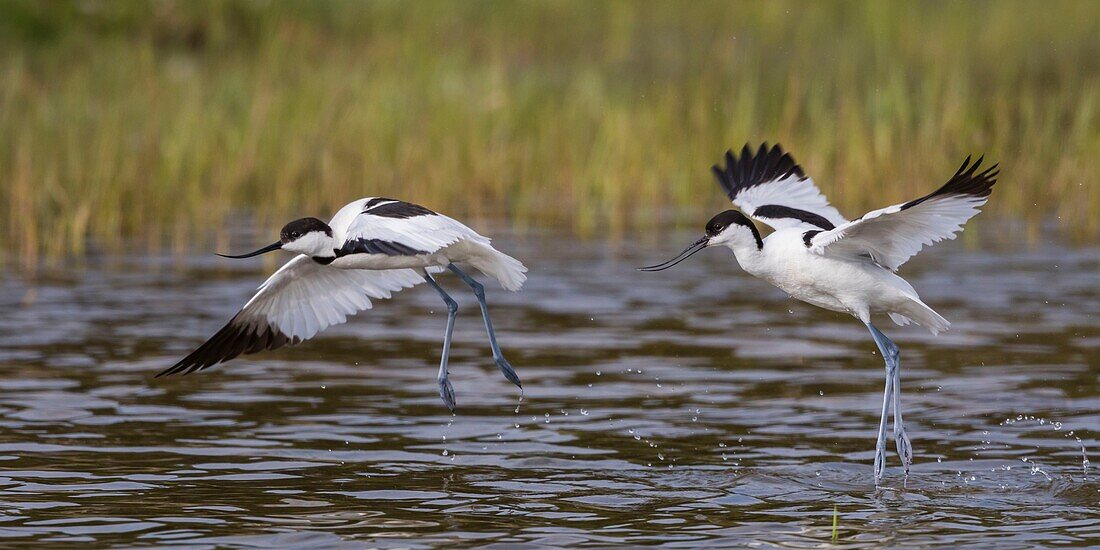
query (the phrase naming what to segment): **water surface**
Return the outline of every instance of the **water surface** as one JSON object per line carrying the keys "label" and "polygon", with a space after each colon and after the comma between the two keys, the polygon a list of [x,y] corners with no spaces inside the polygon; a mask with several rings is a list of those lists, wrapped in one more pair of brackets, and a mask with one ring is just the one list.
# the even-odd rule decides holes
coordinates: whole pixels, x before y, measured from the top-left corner
{"label": "water surface", "polygon": [[917,456],[911,475],[904,481],[892,448],[883,488],[875,490],[870,471],[885,369],[865,329],[852,318],[803,305],[740,272],[726,251],[708,251],[665,273],[637,273],[631,267],[670,257],[694,236],[680,233],[659,242],[585,243],[547,234],[497,239],[531,266],[529,285],[516,295],[490,285],[489,298],[502,346],[526,383],[523,400],[492,364],[474,299],[451,277],[443,283],[462,304],[450,365],[460,410],[451,416],[439,400],[434,381],[446,311],[432,290],[419,286],[298,347],[246,357],[187,378],[152,379],[233,315],[272,266],[207,257],[97,257],[80,269],[44,272],[33,284],[10,273],[1,280],[0,319],[0,543],[83,541],[103,545],[271,546],[600,545],[659,543],[688,546],[762,542],[796,547],[829,544],[835,512],[841,546],[997,544],[1004,547],[1100,545],[1100,473],[1086,461],[1100,430],[1100,288],[1100,249],[1047,243],[1022,251],[999,248],[995,233],[976,247],[948,242],[914,260],[902,270],[926,301],[953,322],[953,330],[936,338],[918,328],[878,323],[902,348],[904,411]]}

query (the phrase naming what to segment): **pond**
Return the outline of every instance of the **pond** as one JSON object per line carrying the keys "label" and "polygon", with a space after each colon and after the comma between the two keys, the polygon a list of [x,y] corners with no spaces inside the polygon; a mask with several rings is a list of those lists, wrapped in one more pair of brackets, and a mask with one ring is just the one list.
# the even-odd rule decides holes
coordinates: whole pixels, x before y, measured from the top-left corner
{"label": "pond", "polygon": [[440,278],[461,305],[450,366],[459,409],[450,415],[439,398],[434,382],[446,313],[436,294],[422,284],[297,347],[244,357],[188,377],[152,378],[222,326],[275,266],[208,256],[94,256],[78,269],[42,271],[33,283],[10,272],[0,282],[0,543],[84,541],[100,545],[186,545],[190,547],[324,547],[470,545],[621,545],[720,546],[752,542],[788,546],[844,546],[992,544],[1007,547],[1100,545],[1100,474],[1090,462],[1100,428],[1100,248],[1042,239],[1031,247],[1014,248],[994,225],[970,243],[946,242],[918,256],[901,272],[954,326],[936,338],[922,329],[877,322],[902,348],[903,407],[916,458],[906,481],[891,443],[884,483],[877,491],[872,478],[873,449],[884,380],[884,367],[866,330],[853,318],[803,305],[741,272],[727,250],[709,250],[667,272],[639,273],[632,267],[667,259],[695,237],[685,233],[608,242],[579,240],[557,233],[515,235],[498,231],[497,245],[526,261],[531,279],[516,295],[487,284],[488,298],[502,347],[524,381],[524,397],[494,367],[473,296],[451,276]]}

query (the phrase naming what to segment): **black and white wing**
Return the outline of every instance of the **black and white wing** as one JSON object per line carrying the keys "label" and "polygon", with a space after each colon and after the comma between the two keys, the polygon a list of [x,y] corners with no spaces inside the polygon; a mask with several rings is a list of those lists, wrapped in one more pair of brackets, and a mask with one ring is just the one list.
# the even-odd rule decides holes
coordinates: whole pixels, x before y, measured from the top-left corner
{"label": "black and white wing", "polygon": [[418,205],[397,200],[377,197],[353,202],[336,214],[330,224],[334,231],[334,238],[343,247],[337,251],[338,255],[358,252],[400,255],[432,254],[461,240],[469,240],[488,245],[491,241],[458,221]]}
{"label": "black and white wing", "polygon": [[924,247],[946,239],[953,239],[964,223],[979,212],[979,207],[987,202],[998,173],[996,164],[979,173],[978,169],[984,159],[980,158],[971,165],[968,156],[955,175],[939,189],[925,196],[911,201],[870,212],[861,217],[829,231],[808,231],[804,236],[804,242],[811,251],[820,255],[856,260],[870,261],[894,271]]}
{"label": "black and white wing", "polygon": [[712,169],[720,184],[737,207],[745,214],[776,229],[797,228],[829,230],[839,226],[847,221],[817,188],[811,179],[805,176],[801,167],[777,144],[770,148],[764,143],[754,155],[748,144],[743,147],[739,158],[731,149],[725,156],[726,168],[716,165]]}
{"label": "black and white wing", "polygon": [[373,271],[336,269],[324,266],[306,255],[299,255],[288,262],[262,284],[255,295],[222,329],[193,352],[157,376],[198,371],[245,354],[276,349],[288,344],[293,345],[310,338],[330,326],[345,322],[349,316],[372,307],[371,299],[384,299],[401,290],[423,282],[422,276],[412,269],[400,269]]}

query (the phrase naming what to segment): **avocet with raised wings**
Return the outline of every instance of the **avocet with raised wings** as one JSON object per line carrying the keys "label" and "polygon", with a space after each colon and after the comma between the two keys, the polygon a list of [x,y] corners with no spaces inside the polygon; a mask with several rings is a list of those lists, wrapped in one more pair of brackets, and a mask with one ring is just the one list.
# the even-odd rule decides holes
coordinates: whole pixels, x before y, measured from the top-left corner
{"label": "avocet with raised wings", "polygon": [[261,285],[255,295],[221,330],[185,358],[156,376],[198,371],[245,354],[274,349],[307,340],[328,327],[345,322],[349,316],[372,307],[371,299],[385,299],[399,291],[425,281],[441,296],[448,310],[441,361],[437,378],[440,394],[450,411],[455,409],[454,391],[448,375],[448,358],[458,306],[432,276],[448,269],[472,289],[479,303],[494,360],[508,380],[522,388],[520,379],[499,348],[487,306],[483,285],[455,264],[464,262],[497,281],[507,290],[518,291],[526,279],[526,268],[521,262],[493,248],[489,240],[458,221],[418,205],[388,198],[374,197],[357,200],[341,208],[327,224],[318,218],[303,218],[290,222],[282,229],[279,241],[253,252],[227,258],[247,258],[282,249],[297,254]]}
{"label": "avocet with raised wings", "polygon": [[[922,301],[911,285],[895,273],[898,268],[925,246],[953,237],[987,200],[997,177],[996,164],[980,172],[981,158],[972,164],[969,156],[947,183],[926,196],[870,212],[849,222],[828,201],[802,169],[778,144],[769,149],[765,143],[754,153],[747,144],[739,156],[727,151],[724,168],[715,164],[713,173],[739,211],[729,209],[713,217],[705,226],[705,234],[672,260],[640,270],[653,271],[667,269],[708,247],[724,246],[732,250],[741,268],[783,290],[791,297],[830,310],[851,314],[866,325],[886,362],[886,380],[874,462],[874,477],[877,485],[883,475],[888,415],[892,409],[897,450],[907,477],[912,459],[912,447],[901,416],[899,347],[871,323],[873,314],[887,314],[898,326],[914,322],[935,334],[948,328],[950,323]],[[764,239],[749,217],[776,229]]]}

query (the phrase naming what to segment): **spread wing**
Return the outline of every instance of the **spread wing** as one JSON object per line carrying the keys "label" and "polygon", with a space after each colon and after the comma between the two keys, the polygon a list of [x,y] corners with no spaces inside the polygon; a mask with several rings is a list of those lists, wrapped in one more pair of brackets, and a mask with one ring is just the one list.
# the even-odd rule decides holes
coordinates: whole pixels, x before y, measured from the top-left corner
{"label": "spread wing", "polygon": [[387,198],[369,198],[352,204],[348,212],[340,211],[331,224],[342,247],[337,255],[356,252],[377,253],[397,255],[431,254],[464,239],[489,244],[490,240],[454,219],[414,204]]}
{"label": "spread wing", "polygon": [[299,255],[288,262],[262,284],[249,302],[218,332],[193,352],[157,376],[198,371],[245,354],[274,349],[309,339],[327,327],[345,322],[348,316],[372,307],[371,299],[389,298],[394,293],[424,281],[422,276],[412,269],[400,269],[376,271],[335,269],[318,263],[306,255]]}
{"label": "spread wing", "polygon": [[725,154],[725,169],[716,164],[712,169],[722,187],[733,202],[743,213],[776,229],[795,228],[830,230],[848,221],[828,201],[789,154],[784,152],[779,144],[769,148],[765,142],[754,155],[747,143],[738,158],[732,150]]}
{"label": "spread wing", "polygon": [[998,176],[997,165],[978,173],[982,158],[970,166],[971,157],[967,157],[955,175],[939,189],[925,196],[908,202],[869,212],[859,219],[846,223],[828,231],[808,231],[803,239],[813,253],[847,259],[870,261],[894,271],[924,247],[945,239],[953,239],[964,223],[979,212],[979,207],[986,203]]}

